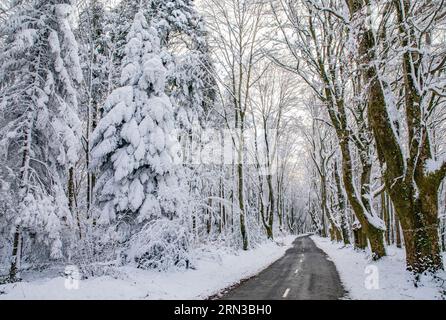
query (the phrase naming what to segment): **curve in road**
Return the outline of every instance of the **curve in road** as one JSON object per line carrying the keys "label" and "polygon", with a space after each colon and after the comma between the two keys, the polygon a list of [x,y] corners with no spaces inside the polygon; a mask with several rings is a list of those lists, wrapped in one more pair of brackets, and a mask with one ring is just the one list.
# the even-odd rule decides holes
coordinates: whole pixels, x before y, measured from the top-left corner
{"label": "curve in road", "polygon": [[297,238],[293,243],[293,247],[288,250],[285,255],[259,274],[245,281],[235,288],[223,294],[221,299],[227,300],[336,300],[345,297],[346,293],[341,283],[338,273],[334,264],[323,251],[316,246],[309,236]]}

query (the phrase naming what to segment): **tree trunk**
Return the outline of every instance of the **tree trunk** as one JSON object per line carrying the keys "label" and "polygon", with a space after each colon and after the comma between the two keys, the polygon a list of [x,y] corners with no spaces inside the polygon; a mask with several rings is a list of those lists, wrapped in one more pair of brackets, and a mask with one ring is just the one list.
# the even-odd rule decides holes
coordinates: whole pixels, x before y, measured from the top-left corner
{"label": "tree trunk", "polygon": [[443,252],[446,251],[446,224],[444,218],[443,219],[441,231],[441,235],[442,249]]}
{"label": "tree trunk", "polygon": [[328,236],[326,228],[325,215],[325,210],[322,210],[321,215],[322,213],[321,220],[321,236],[324,237],[324,238]]}
{"label": "tree trunk", "polygon": [[[224,203],[222,202],[221,201],[219,206],[220,210],[220,222],[219,231],[221,234],[224,229],[226,224],[226,208]],[[224,186],[222,179],[220,179],[220,185],[219,183],[220,191],[220,197],[221,199],[225,199],[225,195]]]}
{"label": "tree trunk", "polygon": [[362,250],[364,250],[367,246],[367,238],[362,228],[358,228],[353,231],[354,235],[355,244],[355,248]]}
{"label": "tree trunk", "polygon": [[208,217],[206,225],[206,230],[208,235],[209,234],[211,233],[212,225],[212,199],[209,199],[208,202],[208,207],[207,211],[208,213]]}
{"label": "tree trunk", "polygon": [[395,231],[395,241],[396,245],[398,248],[402,248],[402,242],[400,228],[400,223],[397,215],[395,215],[395,227],[394,225]]}
{"label": "tree trunk", "polygon": [[330,240],[333,241],[331,242],[335,241],[335,237],[334,230],[331,226],[329,229]]}
{"label": "tree trunk", "polygon": [[[269,172],[267,176],[268,194],[268,207],[267,205],[268,210],[267,235],[269,239],[273,239],[273,225],[274,221],[275,205],[273,188],[272,177],[272,176]],[[268,170],[272,170],[271,169],[268,162]]]}
{"label": "tree trunk", "polygon": [[373,259],[377,260],[386,255],[383,232],[368,221],[365,210],[369,210],[367,206],[368,201],[363,201],[363,205],[359,202],[365,199],[364,194],[364,186],[370,183],[370,170],[364,164],[363,169],[363,173],[361,179],[362,190],[361,195],[364,199],[359,200],[354,187],[353,182],[352,169],[353,171],[350,155],[350,151],[347,139],[341,142],[342,161],[344,185],[351,205],[362,227],[362,232],[370,241],[371,250],[373,255]]}
{"label": "tree trunk", "polygon": [[79,212],[74,212],[78,210],[76,210],[75,191],[74,174],[74,169],[72,166],[69,170],[68,185],[68,204],[71,214],[76,217],[76,221],[79,232],[79,238],[82,239],[81,221],[80,220]]}
{"label": "tree trunk", "polygon": [[341,214],[341,224],[342,238],[345,245],[350,245],[351,243],[347,226],[347,222],[346,219],[345,214],[343,211]]}
{"label": "tree trunk", "polygon": [[341,242],[343,240],[342,235],[339,229],[340,228],[338,228],[334,225],[332,225],[332,229],[334,230],[334,240],[338,242]]}
{"label": "tree trunk", "polygon": [[17,226],[14,234],[13,243],[12,260],[9,273],[9,280],[12,282],[18,281],[20,277],[19,274],[20,265],[21,257],[21,235],[20,228],[21,227]]}
{"label": "tree trunk", "polygon": [[443,226],[442,233],[442,243],[443,251],[446,251],[446,228],[444,227]]}
{"label": "tree trunk", "polygon": [[72,166],[69,170],[68,185],[68,204],[69,208],[72,213],[74,212],[74,170]]}
{"label": "tree trunk", "polygon": [[[358,64],[364,66],[363,75],[365,81],[368,85],[368,115],[377,145],[378,157],[382,166],[386,168],[384,175],[386,186],[402,226],[406,251],[407,269],[417,274],[442,269],[442,261],[439,248],[437,194],[440,183],[444,176],[444,167],[434,174],[424,175],[425,160],[431,158],[429,136],[422,127],[420,116],[420,98],[417,94],[412,76],[418,60],[415,56],[419,54],[417,50],[406,50],[403,56],[403,73],[406,117],[409,128],[409,159],[405,159],[392,127],[386,104],[382,84],[379,79],[379,72],[374,62],[376,58],[376,45],[373,32],[367,21],[370,14],[367,10],[367,1],[361,0],[346,0],[349,7],[352,19],[360,18],[362,31],[360,35],[358,53],[361,58]],[[403,47],[408,48],[412,46],[412,36],[409,24],[405,22],[407,18],[403,12],[409,13],[409,0],[393,1],[397,14]]]}
{"label": "tree trunk", "polygon": [[244,199],[244,192],[243,169],[243,134],[242,129],[240,132],[240,137],[241,141],[239,146],[238,155],[237,174],[238,172],[238,194],[240,225],[240,230],[242,238],[243,246],[243,250],[248,250],[248,239],[247,235],[245,218]]}
{"label": "tree trunk", "polygon": [[[398,214],[401,216],[400,221],[403,231],[404,240],[406,251],[406,257],[408,269],[416,273],[422,273],[426,271],[434,271],[442,269],[442,258],[440,252],[440,248],[438,236],[438,222],[437,217],[431,214],[437,212],[436,204],[431,203],[432,205],[430,208],[423,205],[420,199],[408,207],[405,202],[405,210],[412,210],[410,211],[403,211],[399,202],[399,210],[408,214]],[[430,210],[427,212],[423,210]]]}
{"label": "tree trunk", "polygon": [[384,191],[381,195],[382,214],[384,222],[386,223],[386,227],[385,238],[387,245],[390,245],[390,232],[391,228],[390,217],[389,209],[387,203],[387,197],[385,192]]}
{"label": "tree trunk", "polygon": [[90,132],[91,128],[91,102],[87,113],[87,121],[86,136],[86,151],[85,151],[87,174],[87,188],[86,195],[87,215],[87,219],[89,216],[90,208],[92,199],[91,198],[92,193],[91,176],[92,175],[90,171],[90,142],[91,136]]}
{"label": "tree trunk", "polygon": [[[32,135],[33,127],[36,115],[34,113],[29,121],[29,127],[25,130],[24,135],[23,151],[22,164],[20,175],[21,181],[20,196],[21,194],[21,201],[23,201],[28,191],[28,187],[30,163],[30,157],[32,141]],[[15,231],[13,241],[13,247],[11,259],[11,264],[9,272],[9,278],[11,282],[17,281],[20,269],[21,259],[22,249],[21,251],[22,234],[20,225],[15,225]]]}
{"label": "tree trunk", "polygon": [[340,212],[341,220],[341,224],[342,238],[344,242],[345,245],[349,245],[350,243],[346,217],[346,211],[345,213],[346,206],[342,188],[341,183],[341,179],[338,170],[338,166],[336,161],[334,164],[334,171],[338,200],[338,204]]}

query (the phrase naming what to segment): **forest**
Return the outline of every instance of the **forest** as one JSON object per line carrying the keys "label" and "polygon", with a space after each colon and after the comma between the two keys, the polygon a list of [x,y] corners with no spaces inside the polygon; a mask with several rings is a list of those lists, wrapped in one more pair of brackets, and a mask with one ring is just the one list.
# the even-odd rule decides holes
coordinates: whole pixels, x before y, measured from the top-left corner
{"label": "forest", "polygon": [[57,276],[73,264],[85,280],[113,274],[128,267],[162,274],[199,269],[202,254],[220,251],[248,254],[298,235],[311,234],[363,255],[372,264],[390,260],[394,251],[401,252],[407,275],[416,287],[422,276],[445,279],[446,235],[446,0],[18,0],[0,0],[0,287],[31,280],[38,274]]}

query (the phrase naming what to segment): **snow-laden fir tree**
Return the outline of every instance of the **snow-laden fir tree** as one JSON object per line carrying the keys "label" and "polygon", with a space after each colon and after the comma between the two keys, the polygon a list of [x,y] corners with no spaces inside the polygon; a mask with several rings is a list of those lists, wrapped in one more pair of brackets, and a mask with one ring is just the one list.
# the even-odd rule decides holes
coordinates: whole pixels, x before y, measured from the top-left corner
{"label": "snow-laden fir tree", "polygon": [[169,98],[165,93],[167,71],[160,56],[160,42],[156,30],[148,24],[141,10],[136,15],[127,37],[127,42],[121,68],[121,86],[113,91],[108,98],[103,108],[103,116],[93,134],[92,168],[101,172],[97,182],[97,197],[101,210],[98,223],[109,225],[115,230],[113,240],[122,243],[127,249],[128,259],[135,261],[139,267],[164,269],[173,265],[185,264],[187,260],[188,232],[188,223],[184,221],[187,195],[181,183],[181,168],[178,164],[179,146],[174,129],[174,115],[172,105]]}
{"label": "snow-laden fir tree", "polygon": [[148,0],[148,7],[146,10],[149,19],[153,20],[159,33],[161,44],[164,46],[168,45],[171,40],[179,34],[184,34],[189,36],[193,42],[197,40],[196,38],[200,36],[202,31],[202,19],[195,7],[193,0]]}
{"label": "snow-laden fir tree", "polygon": [[168,51],[173,58],[168,65],[169,73],[168,80],[174,105],[177,123],[181,128],[189,131],[195,123],[202,125],[205,114],[213,103],[215,82],[212,76],[213,69],[208,44],[206,40],[207,34],[203,19],[196,9],[193,0],[151,0],[148,15],[153,21],[159,33],[163,50]]}
{"label": "snow-laden fir tree", "polygon": [[151,0],[146,14],[150,17],[159,33],[164,56],[171,59],[165,59],[168,72],[168,90],[174,109],[176,125],[181,131],[181,143],[184,163],[190,163],[184,168],[187,176],[189,191],[194,200],[195,207],[191,210],[194,214],[194,229],[209,229],[200,223],[198,217],[209,214],[205,212],[208,205],[208,194],[203,190],[206,182],[202,181],[209,171],[208,167],[196,162],[196,155],[201,153],[201,145],[196,143],[201,140],[203,129],[210,125],[208,115],[215,99],[215,82],[212,76],[213,69],[208,44],[206,40],[207,34],[203,19],[196,9],[193,1],[187,0],[169,0],[165,1]]}
{"label": "snow-laden fir tree", "polygon": [[111,30],[114,47],[114,60],[119,66],[124,55],[126,36],[130,29],[131,21],[140,6],[146,18],[157,31],[160,41],[163,61],[168,71],[167,79],[169,90],[169,95],[174,106],[176,120],[181,128],[189,130],[194,123],[201,123],[205,112],[209,109],[215,99],[214,87],[215,81],[211,75],[213,70],[208,45],[206,39],[207,33],[203,19],[195,7],[194,0],[145,0],[141,1],[123,1],[112,12],[115,27]]}
{"label": "snow-laden fir tree", "polygon": [[63,245],[65,239],[69,238],[73,228],[73,218],[69,210],[65,187],[67,183],[67,171],[77,161],[80,142],[81,125],[77,113],[77,85],[82,81],[82,74],[79,63],[77,43],[72,33],[68,18],[71,10],[70,0],[37,0],[23,2],[2,30],[5,40],[0,55],[0,153],[2,165],[0,169],[0,189],[16,196],[4,200],[2,191],[0,202],[7,204],[10,224],[8,225],[11,260],[10,279],[15,280],[18,274],[22,252],[44,259],[51,258],[61,258],[66,250]]}
{"label": "snow-laden fir tree", "polygon": [[115,7],[111,8],[108,14],[107,31],[109,32],[110,44],[110,56],[113,66],[110,71],[111,72],[110,76],[112,87],[113,89],[120,86],[120,66],[122,65],[122,61],[125,55],[125,50],[127,42],[127,36],[131,29],[134,17],[139,10],[139,8],[145,6],[144,3],[148,0],[131,0],[127,1],[120,1]]}

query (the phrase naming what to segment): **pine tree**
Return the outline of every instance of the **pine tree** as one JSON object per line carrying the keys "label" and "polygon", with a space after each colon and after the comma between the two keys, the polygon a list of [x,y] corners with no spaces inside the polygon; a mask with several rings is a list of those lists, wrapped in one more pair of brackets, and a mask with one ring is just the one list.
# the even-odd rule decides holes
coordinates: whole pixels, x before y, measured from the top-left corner
{"label": "pine tree", "polygon": [[111,83],[110,83],[112,90],[120,86],[121,67],[125,54],[125,50],[127,43],[127,36],[131,29],[135,15],[138,13],[140,7],[146,7],[149,0],[130,0],[128,1],[120,1],[116,6],[112,8],[108,14],[107,25],[106,29],[109,34],[110,42],[110,52],[111,64],[110,77]]}
{"label": "pine tree", "polygon": [[192,150],[200,146],[195,143],[203,133],[203,129],[209,126],[207,115],[215,101],[215,81],[212,75],[213,68],[207,40],[207,33],[203,19],[196,9],[192,0],[170,0],[166,1],[152,0],[146,10],[146,14],[152,21],[160,36],[163,56],[168,73],[168,92],[174,108],[176,126],[181,132],[180,142],[182,146],[184,162],[190,164],[183,167],[183,171],[187,178],[190,196],[194,198],[195,207],[190,209],[194,214],[193,229],[200,229],[200,220],[206,220],[197,217],[209,215],[204,208],[208,206],[206,198],[210,195],[203,192],[207,183],[202,181],[204,176],[208,176],[209,168],[202,165],[196,166],[191,157],[201,150]]}
{"label": "pine tree", "polygon": [[69,0],[38,0],[23,3],[9,20],[4,30],[6,39],[0,55],[0,140],[2,161],[5,165],[1,172],[0,182],[9,184],[10,192],[17,194],[9,209],[13,217],[13,238],[10,276],[11,280],[17,279],[24,242],[46,248],[45,254],[52,258],[62,258],[64,230],[71,231],[73,221],[64,187],[66,185],[68,170],[76,163],[79,148],[81,125],[77,113],[77,86],[82,80],[77,44],[72,32],[68,19],[71,9]]}
{"label": "pine tree", "polygon": [[[201,123],[205,113],[210,109],[215,99],[215,81],[212,75],[213,68],[210,56],[209,47],[206,40],[207,34],[203,19],[196,9],[193,0],[145,0],[143,1],[123,1],[112,11],[114,26],[111,30],[112,35],[111,39],[114,44],[114,60],[116,69],[119,69],[124,53],[126,38],[131,26],[131,20],[140,6],[146,18],[157,31],[160,39],[162,61],[167,69],[167,79],[169,90],[169,96],[174,104],[175,118],[181,128],[189,130],[193,123]],[[179,50],[175,47],[178,42],[186,43],[186,50]]]}
{"label": "pine tree", "polygon": [[[160,35],[163,50],[170,52],[178,51],[170,54],[173,60],[168,64],[169,72],[169,82],[171,89],[171,96],[175,105],[176,121],[182,129],[191,130],[194,123],[203,125],[204,114],[210,109],[215,99],[215,81],[212,76],[213,68],[208,45],[206,38],[207,34],[203,19],[196,9],[192,0],[151,0],[148,15],[153,21]],[[184,43],[186,47],[182,50],[176,50],[175,46],[178,42]]]}
{"label": "pine tree", "polygon": [[[161,249],[169,247],[172,239],[181,239],[179,249],[184,250],[187,240],[182,238],[181,224],[169,223],[181,219],[185,204],[183,198],[185,194],[182,189],[176,167],[178,163],[178,144],[174,130],[174,117],[172,105],[165,92],[167,71],[162,62],[159,38],[155,29],[149,26],[142,12],[138,12],[127,36],[127,42],[121,68],[121,86],[113,91],[108,98],[103,108],[104,114],[93,134],[92,169],[98,168],[101,174],[97,182],[98,201],[101,208],[100,223],[111,224],[115,228],[117,240],[128,245],[131,258],[137,261],[139,267],[162,268],[170,264],[165,259],[179,254],[168,254]],[[167,234],[153,233],[166,230]],[[168,241],[160,247],[159,242]],[[161,238],[153,239],[158,234]]]}

